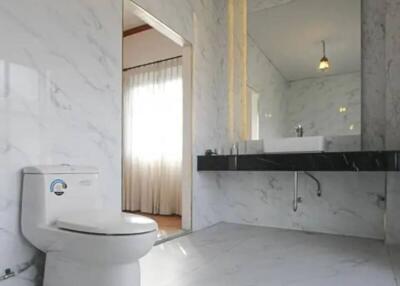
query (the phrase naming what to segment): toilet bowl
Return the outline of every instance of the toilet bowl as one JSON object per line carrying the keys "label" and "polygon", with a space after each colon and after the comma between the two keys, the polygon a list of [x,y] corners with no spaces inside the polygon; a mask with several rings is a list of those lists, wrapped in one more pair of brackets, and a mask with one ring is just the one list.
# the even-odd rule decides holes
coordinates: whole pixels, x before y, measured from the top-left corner
{"label": "toilet bowl", "polygon": [[152,220],[146,217],[103,208],[103,200],[98,188],[98,173],[95,168],[70,166],[38,166],[23,169],[22,222],[22,231],[25,237],[36,247],[46,253],[44,281],[45,286],[68,286],[72,285],[103,286],[140,286],[140,272],[138,260],[152,248],[157,236],[157,224]]}

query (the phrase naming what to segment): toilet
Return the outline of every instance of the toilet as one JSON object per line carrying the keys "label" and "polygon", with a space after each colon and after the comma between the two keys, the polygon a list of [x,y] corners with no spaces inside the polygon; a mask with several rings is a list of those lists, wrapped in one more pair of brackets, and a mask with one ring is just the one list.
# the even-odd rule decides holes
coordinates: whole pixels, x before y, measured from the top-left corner
{"label": "toilet", "polygon": [[23,169],[22,211],[21,217],[23,234],[34,246],[46,253],[46,258],[44,280],[44,286],[140,286],[140,270],[138,260],[151,250],[157,236],[157,223],[149,218],[133,214],[127,214],[119,211],[104,209],[104,200],[98,186],[98,170],[92,167],[60,165],[58,166],[44,166],[28,167]]}

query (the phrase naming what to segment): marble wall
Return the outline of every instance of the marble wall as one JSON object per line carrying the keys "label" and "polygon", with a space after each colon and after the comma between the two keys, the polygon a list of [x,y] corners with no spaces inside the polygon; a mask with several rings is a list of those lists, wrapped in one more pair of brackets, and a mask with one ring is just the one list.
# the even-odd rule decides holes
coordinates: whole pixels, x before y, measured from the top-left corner
{"label": "marble wall", "polygon": [[[21,235],[20,226],[21,168],[29,165],[67,163],[99,166],[101,191],[109,207],[120,208],[121,180],[121,45],[122,41],[121,34],[122,1],[106,0],[91,1],[87,0],[56,1],[52,0],[34,1],[23,0],[19,1],[0,1],[0,33],[2,37],[0,48],[0,258],[0,271],[8,267],[22,267],[27,263],[36,263],[35,252]],[[27,271],[3,284],[13,286],[35,285],[36,273],[35,267],[30,267]]]}
{"label": "marble wall", "polygon": [[[385,55],[386,79],[386,108],[385,144],[386,149],[393,150],[400,150],[400,133],[399,129],[400,123],[400,0],[387,0],[385,29],[386,43]],[[387,218],[386,222],[387,234],[387,242],[391,244],[400,244],[400,226],[399,219],[400,192],[399,188],[400,184],[400,175],[395,173],[388,173],[387,178]]]}
{"label": "marble wall", "polygon": [[[284,133],[285,137],[295,137],[295,127],[299,124],[303,126],[305,136],[323,135],[355,135],[360,134],[361,112],[361,76],[359,72],[328,76],[319,78],[307,79],[290,82],[285,97],[286,104],[285,117],[285,128]],[[340,112],[341,107],[346,108],[346,111]]]}
{"label": "marble wall", "polygon": [[[363,150],[400,150],[400,136],[398,127],[400,123],[400,43],[400,0],[394,0],[376,1],[372,0],[363,0],[363,44],[364,48],[363,59],[363,87],[362,110],[362,144]],[[386,183],[381,186],[386,189],[387,206],[385,226],[387,231],[386,236],[388,244],[400,244],[400,229],[398,221],[398,207],[400,200],[398,193],[399,178],[397,174],[388,173]]]}
{"label": "marble wall", "polygon": [[384,149],[385,141],[385,56],[385,25],[386,1],[362,0],[362,45],[363,49],[362,54],[362,99],[361,103],[362,107],[361,120],[361,126],[362,146],[363,150],[380,150]]}
{"label": "marble wall", "polygon": [[386,3],[385,41],[386,45],[385,51],[386,85],[386,118],[385,147],[389,150],[400,150],[400,130],[399,126],[400,122],[400,0],[387,0]]}
{"label": "marble wall", "polygon": [[363,61],[363,79],[362,122],[363,150],[381,150],[383,149],[392,150],[400,148],[400,135],[398,126],[400,121],[400,99],[399,95],[400,91],[400,15],[400,0],[394,0],[376,1],[372,0],[364,0],[363,3],[363,44],[364,48]]}
{"label": "marble wall", "polygon": [[385,174],[329,172],[318,172],[312,173],[321,181],[322,197],[317,197],[316,192],[316,183],[303,174],[299,179],[299,195],[303,198],[296,213],[292,209],[294,182],[293,173],[283,172],[246,172],[234,173],[225,172],[219,174],[218,178],[221,188],[220,195],[224,203],[221,207],[223,221],[238,223],[327,233],[384,239],[384,203],[379,199],[386,193],[382,185],[385,179]]}

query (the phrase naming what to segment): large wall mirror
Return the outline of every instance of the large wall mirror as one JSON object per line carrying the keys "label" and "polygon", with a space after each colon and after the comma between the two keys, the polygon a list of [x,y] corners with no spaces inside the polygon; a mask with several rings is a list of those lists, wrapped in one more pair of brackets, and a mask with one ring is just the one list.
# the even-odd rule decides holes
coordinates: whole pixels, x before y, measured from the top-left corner
{"label": "large wall mirror", "polygon": [[248,87],[251,130],[251,139],[262,139],[264,143],[264,151],[344,151],[360,150],[361,98],[361,0],[248,0]]}

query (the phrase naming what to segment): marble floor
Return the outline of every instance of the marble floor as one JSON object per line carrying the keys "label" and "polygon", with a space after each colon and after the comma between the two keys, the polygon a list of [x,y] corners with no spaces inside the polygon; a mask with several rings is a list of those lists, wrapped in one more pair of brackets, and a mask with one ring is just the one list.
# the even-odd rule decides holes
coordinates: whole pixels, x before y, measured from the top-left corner
{"label": "marble floor", "polygon": [[225,286],[266,286],[348,286],[400,286],[400,249],[388,248],[380,241],[331,235],[316,234],[294,231],[223,223],[168,242],[158,245],[140,261],[142,274],[142,286]]}

